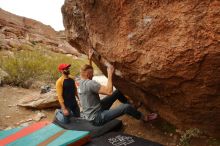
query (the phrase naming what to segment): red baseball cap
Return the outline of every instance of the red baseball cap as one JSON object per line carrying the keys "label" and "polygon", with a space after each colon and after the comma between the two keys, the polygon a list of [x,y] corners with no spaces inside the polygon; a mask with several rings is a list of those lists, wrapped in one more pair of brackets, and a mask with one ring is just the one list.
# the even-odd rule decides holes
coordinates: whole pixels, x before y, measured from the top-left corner
{"label": "red baseball cap", "polygon": [[58,66],[58,70],[61,71],[62,71],[70,67],[72,65],[70,64],[61,64]]}

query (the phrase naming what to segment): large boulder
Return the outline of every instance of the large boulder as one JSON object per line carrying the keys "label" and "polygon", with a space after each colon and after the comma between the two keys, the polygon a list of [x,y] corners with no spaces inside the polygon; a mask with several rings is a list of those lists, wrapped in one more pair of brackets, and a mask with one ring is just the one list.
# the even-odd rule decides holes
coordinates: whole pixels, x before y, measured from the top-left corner
{"label": "large boulder", "polygon": [[220,54],[220,1],[216,0],[210,1],[203,0],[199,1],[187,0],[182,1],[178,0],[105,0],[100,1],[96,0],[65,0],[62,10],[66,32],[68,37],[69,43],[81,52],[88,55],[88,49],[93,48],[95,52],[93,60],[102,71],[106,74],[106,66],[109,63],[114,65],[117,71],[114,77],[114,85],[124,93],[130,96],[135,100],[142,101],[146,107],[154,111],[158,112],[161,117],[180,128],[185,129],[196,127],[209,135],[220,136]]}

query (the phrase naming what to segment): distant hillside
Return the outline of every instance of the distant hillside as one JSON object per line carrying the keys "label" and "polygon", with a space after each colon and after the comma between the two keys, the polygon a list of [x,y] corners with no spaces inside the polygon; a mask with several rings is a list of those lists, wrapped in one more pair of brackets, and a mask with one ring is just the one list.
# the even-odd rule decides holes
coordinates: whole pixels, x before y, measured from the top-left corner
{"label": "distant hillside", "polygon": [[41,44],[45,45],[51,50],[55,52],[67,54],[71,54],[75,56],[79,56],[80,55],[77,50],[68,44],[64,31],[56,32],[51,26],[45,25],[42,23],[38,21],[31,19],[19,16],[16,15],[8,12],[2,9],[0,9],[0,51],[1,49],[8,50],[22,50],[24,47],[27,48],[37,44]]}

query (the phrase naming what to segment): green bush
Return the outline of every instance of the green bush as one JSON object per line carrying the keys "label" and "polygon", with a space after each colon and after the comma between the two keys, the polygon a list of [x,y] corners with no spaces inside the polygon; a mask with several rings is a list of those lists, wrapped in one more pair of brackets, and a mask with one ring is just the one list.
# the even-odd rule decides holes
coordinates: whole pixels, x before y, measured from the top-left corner
{"label": "green bush", "polygon": [[85,59],[74,59],[71,57],[67,57],[66,55],[54,53],[51,53],[48,59],[47,63],[44,64],[44,68],[46,68],[44,78],[46,78],[54,81],[58,79],[61,74],[59,73],[58,72],[58,68],[57,68],[60,63],[66,63],[71,64],[71,69],[70,67],[71,75],[75,76],[80,74],[80,67],[84,64],[88,63],[89,62]]}
{"label": "green bush", "polygon": [[184,134],[182,135],[181,136],[179,145],[182,146],[189,146],[190,144],[191,139],[195,137],[198,137],[201,133],[201,131],[197,128],[192,128],[187,130],[186,130]]}
{"label": "green bush", "polygon": [[9,78],[8,76],[3,82],[7,84],[24,87],[24,86],[27,81],[33,80],[38,80],[46,82],[54,82],[59,78],[60,74],[57,69],[58,65],[61,63],[68,63],[72,65],[71,68],[71,75],[75,76],[75,75],[79,74],[80,68],[83,64],[87,63],[89,62],[85,59],[74,59],[65,55],[56,53],[46,50],[38,50],[32,51],[28,50],[25,50],[16,52],[14,57],[6,57],[0,56],[0,67],[9,74]]}

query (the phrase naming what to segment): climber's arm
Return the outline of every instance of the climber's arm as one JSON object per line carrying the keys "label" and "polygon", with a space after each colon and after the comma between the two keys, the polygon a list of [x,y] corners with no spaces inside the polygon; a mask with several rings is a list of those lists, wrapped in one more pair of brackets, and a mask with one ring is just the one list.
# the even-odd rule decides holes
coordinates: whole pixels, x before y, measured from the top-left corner
{"label": "climber's arm", "polygon": [[112,76],[114,71],[114,67],[113,66],[109,66],[107,69],[108,77],[107,85],[105,86],[101,86],[98,93],[107,95],[111,95],[113,91],[113,89]]}

